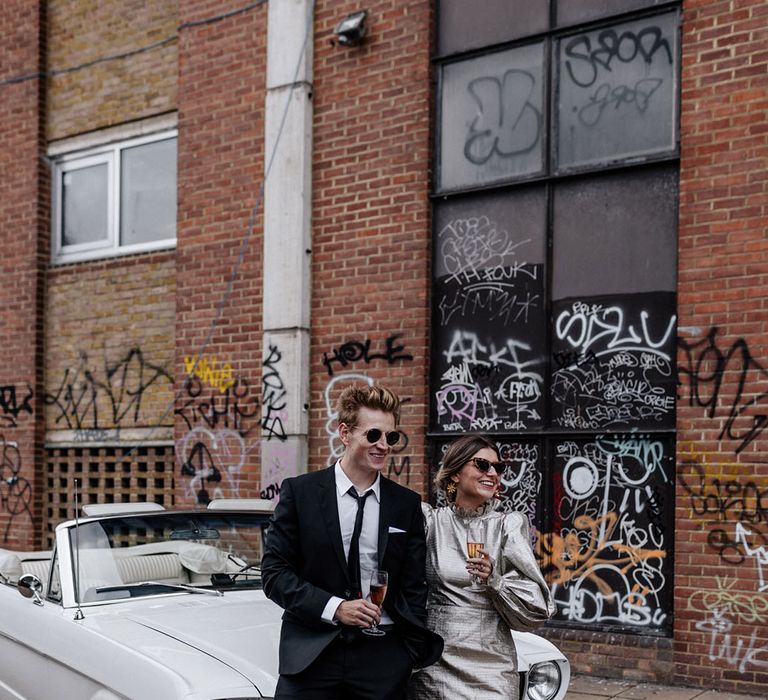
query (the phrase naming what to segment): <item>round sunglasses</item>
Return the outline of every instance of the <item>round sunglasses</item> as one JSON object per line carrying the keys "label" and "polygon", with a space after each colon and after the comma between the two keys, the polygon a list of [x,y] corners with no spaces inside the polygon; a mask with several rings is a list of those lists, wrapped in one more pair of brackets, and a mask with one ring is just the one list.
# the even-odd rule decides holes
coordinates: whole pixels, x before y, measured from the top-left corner
{"label": "round sunglasses", "polygon": [[[371,428],[365,432],[365,437],[370,444],[376,444],[384,433],[381,429],[375,428]],[[393,446],[399,442],[400,438],[400,431],[390,431],[385,434],[386,441],[389,446]]]}
{"label": "round sunglasses", "polygon": [[492,466],[498,474],[502,474],[506,468],[506,464],[503,462],[495,462],[482,458],[473,458],[468,461],[473,463],[475,467],[484,473],[488,473]]}

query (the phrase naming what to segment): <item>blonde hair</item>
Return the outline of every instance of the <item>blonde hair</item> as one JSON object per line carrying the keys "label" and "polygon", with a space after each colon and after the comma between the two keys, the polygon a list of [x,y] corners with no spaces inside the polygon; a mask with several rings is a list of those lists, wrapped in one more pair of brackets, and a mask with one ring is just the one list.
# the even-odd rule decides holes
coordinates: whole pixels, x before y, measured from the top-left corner
{"label": "blonde hair", "polygon": [[382,411],[393,415],[395,419],[395,425],[399,424],[401,400],[392,390],[380,385],[369,386],[365,385],[352,385],[345,388],[341,393],[337,401],[338,424],[344,423],[349,427],[356,427],[360,408]]}

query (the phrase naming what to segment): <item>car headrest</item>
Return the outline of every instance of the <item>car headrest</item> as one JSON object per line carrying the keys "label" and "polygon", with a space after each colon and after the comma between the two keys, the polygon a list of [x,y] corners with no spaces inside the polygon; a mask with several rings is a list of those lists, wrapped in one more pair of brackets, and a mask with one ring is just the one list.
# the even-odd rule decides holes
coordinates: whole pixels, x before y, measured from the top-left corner
{"label": "car headrest", "polygon": [[23,572],[20,558],[15,553],[5,550],[0,550],[0,573],[10,580],[16,582]]}
{"label": "car headrest", "polygon": [[179,547],[178,555],[181,562],[184,567],[195,573],[202,574],[206,574],[221,573],[226,571],[227,563],[228,559],[226,554],[215,547],[198,543],[186,542]]}

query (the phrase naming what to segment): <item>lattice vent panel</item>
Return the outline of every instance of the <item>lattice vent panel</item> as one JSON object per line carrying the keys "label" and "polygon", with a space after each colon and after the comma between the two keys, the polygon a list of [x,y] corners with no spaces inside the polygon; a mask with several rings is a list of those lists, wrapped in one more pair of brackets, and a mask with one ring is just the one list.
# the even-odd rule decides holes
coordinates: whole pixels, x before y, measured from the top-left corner
{"label": "lattice vent panel", "polygon": [[50,447],[46,449],[46,474],[44,500],[44,514],[43,545],[48,548],[53,547],[53,529],[60,521],[74,518],[74,483],[78,480],[81,503],[124,503],[140,501],[156,502],[168,508],[174,506],[174,450],[172,445],[145,445],[134,450],[130,446],[120,447]]}

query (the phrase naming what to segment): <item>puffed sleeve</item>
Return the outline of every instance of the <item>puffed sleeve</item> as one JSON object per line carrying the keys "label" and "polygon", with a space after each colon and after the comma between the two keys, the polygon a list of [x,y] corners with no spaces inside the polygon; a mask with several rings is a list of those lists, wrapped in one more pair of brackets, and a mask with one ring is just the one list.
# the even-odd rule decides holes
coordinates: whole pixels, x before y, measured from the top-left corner
{"label": "puffed sleeve", "polygon": [[421,507],[424,520],[425,533],[428,535],[430,531],[432,524],[434,516],[434,508],[428,503],[421,501]]}
{"label": "puffed sleeve", "polygon": [[487,589],[495,607],[510,628],[519,631],[528,631],[538,627],[554,614],[555,608],[549,589],[543,578],[532,551],[528,521],[521,513],[508,513],[501,518],[502,535],[500,560],[494,562],[494,569],[488,581]]}

